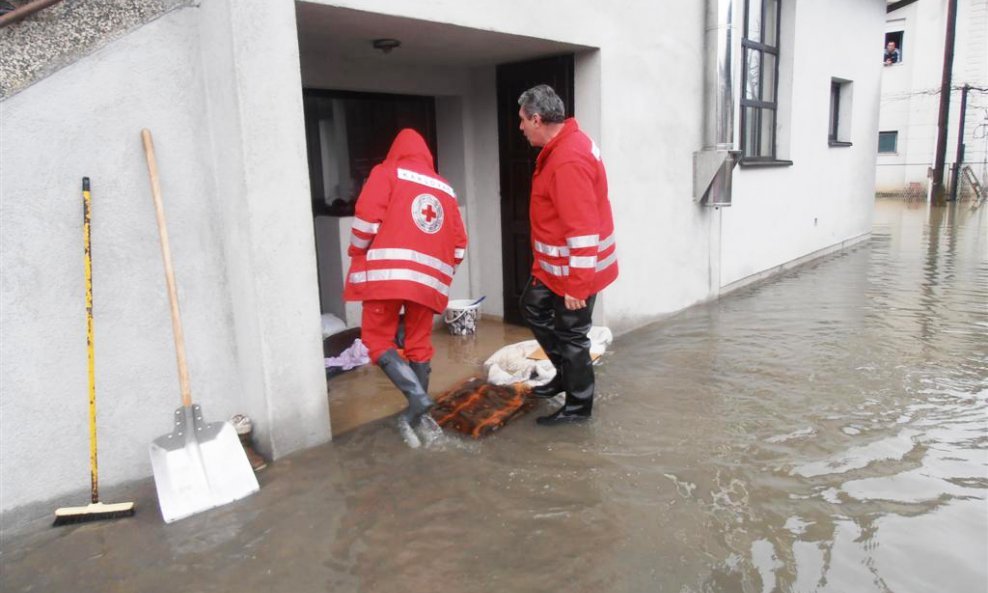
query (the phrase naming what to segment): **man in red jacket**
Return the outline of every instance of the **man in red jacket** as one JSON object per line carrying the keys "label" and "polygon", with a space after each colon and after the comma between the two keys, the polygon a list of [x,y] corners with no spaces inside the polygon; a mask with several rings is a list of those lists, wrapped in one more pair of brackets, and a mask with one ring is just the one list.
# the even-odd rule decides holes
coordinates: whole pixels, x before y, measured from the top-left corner
{"label": "man in red jacket", "polygon": [[[345,301],[363,301],[361,336],[371,358],[407,398],[409,405],[399,418],[411,427],[434,405],[427,393],[433,347],[431,341],[433,315],[443,311],[447,305],[449,288],[456,268],[465,256],[467,238],[453,189],[435,171],[433,157],[421,135],[411,129],[403,129],[397,135],[385,160],[373,169],[357,200],[349,249],[351,264],[344,291]],[[405,312],[404,352],[408,363],[398,354],[395,339],[402,307]]]}
{"label": "man in red jacket", "polygon": [[606,173],[597,145],[582,131],[574,118],[566,119],[563,102],[549,85],[538,85],[524,92],[519,99],[520,129],[532,146],[541,147],[532,178],[530,214],[533,255],[532,275],[520,299],[521,312],[556,370],[556,376],[547,384],[534,389],[534,396],[548,398],[565,391],[565,404],[555,413],[537,419],[538,424],[547,425],[585,421],[591,417],[595,387],[588,334],[596,295],[615,280],[618,274],[612,213],[608,196]]}

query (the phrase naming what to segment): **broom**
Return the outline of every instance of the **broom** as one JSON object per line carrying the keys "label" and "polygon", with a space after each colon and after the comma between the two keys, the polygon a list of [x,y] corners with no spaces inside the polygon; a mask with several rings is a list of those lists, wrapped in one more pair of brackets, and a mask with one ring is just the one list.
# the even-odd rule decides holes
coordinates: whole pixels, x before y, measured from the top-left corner
{"label": "broom", "polygon": [[133,516],[135,512],[133,502],[106,504],[99,502],[97,460],[97,442],[95,396],[94,336],[93,329],[93,299],[90,230],[91,224],[90,181],[88,177],[84,177],[82,183],[84,220],[83,224],[84,246],[84,260],[86,291],[88,378],[90,444],[91,500],[90,505],[79,507],[64,507],[56,509],[53,526]]}

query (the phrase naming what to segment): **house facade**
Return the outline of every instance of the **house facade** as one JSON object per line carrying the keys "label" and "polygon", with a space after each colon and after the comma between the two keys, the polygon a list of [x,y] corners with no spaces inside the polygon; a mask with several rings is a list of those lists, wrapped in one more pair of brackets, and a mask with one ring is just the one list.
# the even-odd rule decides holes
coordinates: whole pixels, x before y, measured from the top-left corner
{"label": "house facade", "polygon": [[[925,196],[929,185],[928,171],[934,165],[947,23],[947,0],[917,0],[891,3],[886,19],[886,41],[897,43],[900,59],[882,69],[882,91],[876,185],[876,191],[887,193],[919,193]],[[949,171],[956,160],[963,84],[982,89],[988,89],[988,3],[983,0],[957,0],[957,9],[950,104],[947,128],[945,183],[950,181]],[[965,147],[964,160],[984,183],[988,171],[985,163],[988,147],[988,93],[976,90],[968,94],[963,140]]]}
{"label": "house facade", "polygon": [[[0,167],[3,281],[0,422],[2,510],[83,489],[87,483],[86,366],[79,183],[83,175],[92,178],[97,387],[100,412],[102,477],[107,484],[151,475],[146,449],[151,439],[166,432],[179,399],[166,292],[140,133],[146,127],[154,135],[187,341],[193,396],[210,420],[244,412],[255,420],[260,448],[275,458],[331,439],[320,339],[320,313],[334,313],[352,325],[360,316],[339,300],[349,223],[347,206],[395,126],[419,127],[435,149],[440,172],[455,186],[471,241],[452,291],[451,298],[485,297],[483,314],[517,322],[516,295],[527,274],[527,189],[533,153],[517,130],[517,95],[540,81],[553,84],[602,153],[608,173],[622,275],[598,300],[595,319],[621,335],[794,265],[866,239],[871,227],[882,64],[868,58],[883,36],[884,0],[725,0],[609,3],[560,1],[352,0],[204,0],[171,3],[114,38],[73,54],[59,67],[5,89]],[[0,36],[48,26],[51,37],[64,23],[53,17],[7,27]]]}

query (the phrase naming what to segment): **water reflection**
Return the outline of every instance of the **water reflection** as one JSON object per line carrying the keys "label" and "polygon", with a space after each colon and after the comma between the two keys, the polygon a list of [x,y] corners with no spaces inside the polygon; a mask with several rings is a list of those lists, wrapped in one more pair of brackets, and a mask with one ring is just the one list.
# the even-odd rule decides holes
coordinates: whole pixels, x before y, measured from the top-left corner
{"label": "water reflection", "polygon": [[[682,545],[696,554],[709,555],[692,580],[688,573],[666,575],[671,591],[984,591],[988,585],[988,405],[988,237],[985,214],[960,208],[910,209],[898,202],[879,202],[873,240],[849,254],[840,255],[623,341],[607,372],[622,400],[613,407],[633,405],[660,421],[662,434],[647,437],[679,468],[670,471],[691,512],[680,518],[697,526]],[[619,412],[608,409],[609,420],[625,425],[632,420],[614,418]],[[652,368],[657,380],[634,370]]]}

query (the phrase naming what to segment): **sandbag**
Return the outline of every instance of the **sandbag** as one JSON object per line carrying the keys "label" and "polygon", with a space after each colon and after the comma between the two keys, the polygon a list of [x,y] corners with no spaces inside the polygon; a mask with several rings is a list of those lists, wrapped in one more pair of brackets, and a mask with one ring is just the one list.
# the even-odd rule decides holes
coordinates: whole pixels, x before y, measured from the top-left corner
{"label": "sandbag", "polygon": [[[512,385],[523,381],[528,388],[544,384],[551,380],[555,374],[555,370],[551,363],[543,357],[534,356],[541,350],[536,340],[528,340],[502,347],[483,363],[487,372],[487,382],[499,385]],[[587,333],[591,343],[590,352],[595,361],[602,355],[613,340],[612,332],[607,327],[595,326]]]}

